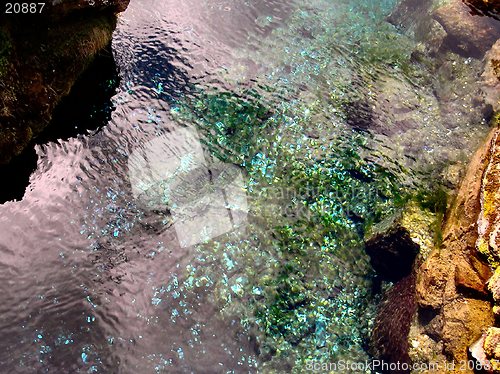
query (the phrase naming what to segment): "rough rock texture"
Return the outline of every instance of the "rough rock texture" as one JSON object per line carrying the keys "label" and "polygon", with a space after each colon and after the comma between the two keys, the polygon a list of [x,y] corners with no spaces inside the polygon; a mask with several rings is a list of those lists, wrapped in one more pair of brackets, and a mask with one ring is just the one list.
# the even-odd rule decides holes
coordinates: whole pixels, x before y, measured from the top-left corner
{"label": "rough rock texture", "polygon": [[[105,48],[110,42],[116,23],[116,12],[124,9],[128,1],[97,1],[93,7],[88,1],[62,1],[55,5],[48,4],[41,17],[23,15],[0,18],[0,163],[6,162],[13,156],[20,153],[29,142],[49,124],[53,110],[62,98],[69,93],[72,86],[81,73],[86,69],[97,53]],[[24,16],[31,17],[28,21],[20,18]],[[26,22],[30,22],[30,27],[26,27]]]}
{"label": "rough rock texture", "polygon": [[478,228],[479,236],[476,245],[480,252],[487,256],[490,263],[496,267],[500,264],[500,139],[499,134],[497,131],[491,143],[491,147],[489,153],[488,165],[483,176],[481,190],[481,209],[478,222]]}
{"label": "rough rock texture", "polygon": [[443,6],[438,8],[434,13],[434,17],[442,26],[447,33],[447,40],[444,44],[449,48],[452,49],[465,56],[479,57],[483,56],[486,51],[488,51],[500,36],[500,29],[497,21],[491,18],[472,15],[468,6],[459,0],[453,0]]}
{"label": "rough rock texture", "polygon": [[375,356],[386,362],[391,362],[410,363],[408,336],[412,320],[416,310],[416,305],[414,296],[415,278],[413,274],[402,279],[398,282],[388,291],[379,307],[374,329],[372,335],[372,346],[376,349]]}
{"label": "rough rock texture", "polygon": [[482,214],[483,206],[480,197],[480,191],[484,190],[484,182],[491,164],[492,154],[499,130],[494,127],[484,145],[476,154],[471,162],[467,173],[459,189],[456,200],[451,208],[443,230],[443,241],[441,247],[435,249],[427,259],[417,270],[416,293],[419,317],[412,327],[409,339],[415,347],[431,347],[442,351],[431,353],[427,350],[410,349],[410,358],[415,362],[431,362],[436,355],[460,362],[468,359],[468,348],[481,337],[488,327],[493,325],[494,319],[486,284],[491,275],[491,270],[483,255],[475,248],[479,237],[478,217]]}
{"label": "rough rock texture", "polygon": [[489,328],[484,337],[483,345],[486,356],[489,360],[492,369],[496,372],[500,372],[500,328],[492,327]]}
{"label": "rough rock texture", "polygon": [[486,102],[492,106],[495,111],[500,110],[500,38],[494,45],[490,51],[486,54],[485,59],[485,67],[484,71],[482,75],[483,85],[483,90],[485,94],[486,98]]}

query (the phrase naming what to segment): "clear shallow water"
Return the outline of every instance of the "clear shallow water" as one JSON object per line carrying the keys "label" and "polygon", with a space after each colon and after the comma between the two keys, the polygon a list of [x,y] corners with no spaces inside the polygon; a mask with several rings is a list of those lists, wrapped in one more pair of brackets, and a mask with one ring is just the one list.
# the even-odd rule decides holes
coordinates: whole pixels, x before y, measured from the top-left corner
{"label": "clear shallow water", "polygon": [[[488,129],[474,105],[475,81],[466,72],[480,62],[451,56],[440,67],[460,80],[460,86],[440,81],[409,57],[416,43],[383,21],[396,2],[328,1],[132,1],[116,29],[112,48],[121,74],[121,85],[113,99],[116,108],[108,125],[95,133],[37,147],[38,163],[23,200],[0,205],[1,367],[12,372],[241,372],[302,370],[307,359],[360,361],[369,358],[365,350],[377,297],[372,294],[372,271],[362,245],[363,229],[398,208],[408,192],[426,185],[426,181],[466,159]],[[188,228],[178,225],[186,216],[196,222]],[[172,179],[172,164],[180,174]],[[245,199],[234,202],[241,190]]]}

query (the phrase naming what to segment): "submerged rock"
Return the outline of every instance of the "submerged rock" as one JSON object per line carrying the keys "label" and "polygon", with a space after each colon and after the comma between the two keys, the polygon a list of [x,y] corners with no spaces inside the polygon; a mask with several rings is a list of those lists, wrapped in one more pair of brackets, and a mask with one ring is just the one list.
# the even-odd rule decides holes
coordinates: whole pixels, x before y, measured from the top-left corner
{"label": "submerged rock", "polygon": [[411,239],[408,231],[397,222],[394,222],[388,230],[384,232],[378,232],[369,239],[366,245],[366,250],[371,259],[371,263],[375,271],[387,280],[397,280],[407,275],[411,272],[412,265],[418,251],[418,247]]}
{"label": "submerged rock", "polygon": [[465,56],[481,57],[487,52],[500,36],[500,27],[494,19],[472,15],[468,7],[461,0],[454,0],[439,8],[434,13],[434,18],[441,24],[448,34],[445,44],[448,48],[452,49]]}
{"label": "submerged rock", "polygon": [[0,163],[5,163],[13,156],[20,153],[27,144],[49,124],[54,109],[61,99],[68,94],[75,81],[89,65],[97,53],[109,45],[116,22],[116,12],[126,8],[127,1],[117,0],[115,1],[97,2],[93,5],[86,1],[67,1],[50,4],[40,17],[30,19],[32,27],[26,27],[26,21],[20,18],[25,15],[9,17],[3,16],[0,28]]}
{"label": "submerged rock", "polygon": [[[481,57],[487,51],[500,35],[500,28],[493,18],[498,17],[499,8],[497,1],[472,0],[452,0],[441,3],[437,1],[429,0],[402,0],[386,20],[407,34],[411,34],[418,41],[426,45],[428,52],[435,53],[443,46],[443,52],[447,49],[451,49],[466,57]],[[492,17],[481,17],[484,15]]]}
{"label": "submerged rock", "polygon": [[[416,305],[414,296],[415,278],[413,274],[402,279],[393,286],[387,293],[382,303],[380,304],[375,323],[375,327],[372,333],[372,345],[374,348],[376,356],[386,362],[397,363],[395,362],[410,364],[408,335],[410,330],[411,323],[416,310]],[[407,371],[391,371],[403,373]]]}
{"label": "submerged rock", "polygon": [[498,111],[500,108],[500,40],[498,40],[493,46],[490,51],[488,51],[485,57],[485,68],[482,75],[483,85],[482,89],[485,94],[485,100],[487,104],[491,105],[494,111]]}

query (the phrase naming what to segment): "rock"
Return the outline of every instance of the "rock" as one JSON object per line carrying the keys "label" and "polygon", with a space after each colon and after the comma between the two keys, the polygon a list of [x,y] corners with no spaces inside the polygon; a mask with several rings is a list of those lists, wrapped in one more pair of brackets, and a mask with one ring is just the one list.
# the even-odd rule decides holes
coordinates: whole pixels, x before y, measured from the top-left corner
{"label": "rock", "polygon": [[479,215],[478,224],[478,237],[476,245],[479,251],[487,257],[491,265],[497,267],[500,263],[500,167],[500,132],[496,131],[494,136],[490,143],[490,150],[488,156],[488,165],[483,175],[480,193],[481,210]]}
{"label": "rock", "polygon": [[419,250],[419,246],[411,239],[409,230],[402,225],[403,213],[400,213],[390,217],[373,227],[367,236],[365,247],[367,253],[370,257],[373,268],[384,280],[396,281],[410,274],[414,260]]}
{"label": "rock", "polygon": [[442,339],[444,343],[444,352],[447,356],[452,357],[455,362],[463,362],[468,360],[468,347],[481,336],[486,328],[491,325],[494,321],[490,303],[482,300],[461,298],[457,298],[452,302],[444,305],[443,312],[443,319],[444,321],[442,333]]}
{"label": "rock", "polygon": [[483,371],[489,373],[493,372],[493,369],[491,363],[488,359],[484,350],[484,344],[486,336],[484,333],[479,339],[470,346],[469,351],[471,355],[476,361],[480,367],[484,369]]}
{"label": "rock", "polygon": [[427,259],[418,270],[417,274],[416,289],[416,296],[419,307],[437,309],[442,307],[445,300],[445,294],[447,287],[450,283],[452,266],[450,262],[438,251],[434,251]]}
{"label": "rock", "polygon": [[94,56],[109,45],[116,22],[116,11],[123,9],[127,2],[122,0],[96,1],[97,6],[93,6],[87,1],[80,1],[52,2],[56,5],[48,4],[44,17],[36,18],[28,27],[16,17],[0,17],[0,163],[8,162],[12,156],[19,154],[28,143],[50,123],[53,110],[63,97],[67,95],[75,81],[93,60]]}
{"label": "rock", "polygon": [[483,261],[474,256],[466,257],[461,255],[455,262],[456,265],[455,270],[455,283],[458,291],[461,291],[461,293],[466,294],[471,292],[480,297],[484,297],[488,296],[487,282],[492,273],[490,267]]}
{"label": "rock", "polygon": [[416,310],[414,276],[410,275],[402,279],[398,282],[389,290],[385,296],[384,301],[380,304],[375,323],[375,327],[372,333],[371,342],[376,357],[388,363],[410,363],[408,337],[411,323],[413,319]]}
{"label": "rock", "polygon": [[500,303],[500,268],[497,268],[494,274],[488,282],[488,288],[492,295],[493,299],[497,304]]}
{"label": "rock", "polygon": [[[489,179],[487,171],[491,164],[493,146],[497,137],[498,129],[494,127],[485,142],[472,159],[466,174],[457,193],[456,198],[448,212],[443,231],[443,241],[416,270],[416,296],[419,318],[415,320],[410,330],[411,334],[409,338],[426,345],[426,349],[410,349],[410,358],[415,362],[433,362],[436,355],[443,355],[458,362],[467,359],[468,348],[495,322],[485,285],[491,271],[483,256],[475,247],[479,236],[478,218],[483,210],[480,197],[485,178]],[[496,287],[495,275],[489,283],[489,288]],[[431,353],[429,346],[442,349],[440,352]]]}
{"label": "rock", "polygon": [[399,2],[395,8],[387,18],[387,21],[406,33],[414,34],[418,41],[423,40],[428,33],[429,27],[432,21],[430,15],[433,3],[433,0],[404,0]]}
{"label": "rock", "polygon": [[444,44],[450,49],[454,50],[464,56],[481,57],[487,52],[500,36],[500,27],[495,20],[485,17],[474,16],[470,12],[468,7],[461,0],[453,0],[445,5],[438,8],[434,13],[434,18],[442,25],[448,36]]}
{"label": "rock", "polygon": [[493,46],[490,51],[487,52],[485,56],[485,68],[482,76],[482,89],[485,95],[485,99],[486,103],[492,106],[494,111],[498,111],[500,108],[500,38]]}
{"label": "rock", "polygon": [[500,373],[500,328],[490,327],[487,331],[484,340],[483,346],[485,355],[491,364],[492,369],[496,373]]}
{"label": "rock", "polygon": [[489,16],[494,18],[500,21],[500,8],[498,0],[464,0],[464,3],[468,5],[471,10],[473,14],[478,15]]}

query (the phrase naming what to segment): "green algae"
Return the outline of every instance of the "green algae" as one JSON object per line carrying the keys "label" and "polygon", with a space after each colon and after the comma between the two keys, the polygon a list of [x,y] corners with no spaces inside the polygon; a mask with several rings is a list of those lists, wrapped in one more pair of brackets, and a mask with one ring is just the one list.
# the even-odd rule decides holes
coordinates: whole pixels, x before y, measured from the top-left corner
{"label": "green algae", "polygon": [[405,199],[400,182],[390,171],[364,159],[360,154],[366,144],[365,135],[352,131],[342,136],[335,136],[340,130],[333,125],[312,120],[315,109],[314,104],[308,107],[298,101],[279,105],[267,103],[264,98],[255,92],[231,93],[196,94],[197,101],[176,104],[172,113],[178,122],[196,124],[210,153],[221,160],[238,164],[247,172],[246,191],[250,203],[249,220],[245,227],[197,247],[203,263],[218,264],[216,269],[223,269],[223,279],[216,280],[209,267],[199,267],[196,278],[208,278],[214,281],[216,298],[226,314],[241,316],[243,325],[256,335],[259,343],[260,359],[270,371],[290,366],[297,372],[304,369],[308,360],[331,361],[337,359],[366,359],[362,346],[369,333],[369,325],[375,311],[370,289],[371,269],[364,249],[362,232],[366,226],[399,208]]}
{"label": "green algae", "polygon": [[393,27],[380,21],[395,1],[359,8],[360,4],[351,2],[325,3],[325,13],[300,10],[290,18],[289,27],[275,30],[273,41],[296,40],[299,33],[312,36],[296,43],[270,44],[269,52],[286,51],[271,59],[264,53],[253,56],[263,64],[274,63],[266,79],[262,79],[251,89],[235,89],[231,92],[199,88],[191,98],[180,99],[172,105],[171,115],[179,124],[196,126],[208,153],[218,160],[235,164],[245,171],[249,212],[247,225],[196,247],[197,261],[203,265],[186,269],[186,283],[202,280],[214,288],[214,299],[228,319],[237,316],[245,330],[257,337],[260,363],[269,372],[292,368],[296,372],[303,372],[309,360],[332,362],[342,359],[360,361],[368,358],[363,348],[373,320],[375,300],[370,290],[373,273],[363,247],[363,232],[385,217],[403,208],[414,198],[425,212],[422,222],[422,242],[427,242],[427,226],[436,216],[435,241],[439,243],[440,216],[446,206],[446,198],[439,190],[415,194],[415,188],[402,181],[410,172],[394,162],[393,169],[381,166],[370,148],[371,134],[355,131],[344,123],[354,102],[370,97],[381,72],[394,72],[399,76],[415,74],[409,59],[415,43],[396,32]]}

